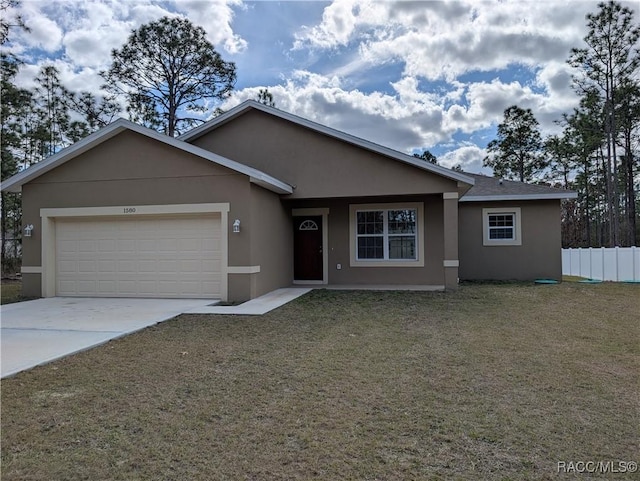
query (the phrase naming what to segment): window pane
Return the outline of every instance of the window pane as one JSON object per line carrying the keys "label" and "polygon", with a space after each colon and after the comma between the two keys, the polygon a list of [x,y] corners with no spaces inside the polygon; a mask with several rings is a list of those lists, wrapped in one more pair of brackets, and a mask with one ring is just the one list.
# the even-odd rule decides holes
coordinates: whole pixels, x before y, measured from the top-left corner
{"label": "window pane", "polygon": [[509,227],[505,228],[489,228],[489,238],[492,239],[510,239],[508,240],[514,239],[513,228]]}
{"label": "window pane", "polygon": [[357,231],[358,235],[377,234],[382,234],[383,232],[384,224],[383,211],[365,211],[363,212],[357,212]]}
{"label": "window pane", "polygon": [[392,210],[388,211],[388,234],[402,234],[415,233],[416,229],[416,210]]}
{"label": "window pane", "polygon": [[383,246],[384,238],[380,236],[375,237],[358,237],[358,250],[357,255],[358,259],[384,259],[384,250]]}
{"label": "window pane", "polygon": [[513,240],[514,238],[515,215],[510,213],[506,213],[504,214],[497,214],[489,215],[489,239],[496,240]]}
{"label": "window pane", "polygon": [[489,215],[489,227],[514,227],[514,214],[501,214],[499,215]]}
{"label": "window pane", "polygon": [[393,236],[389,238],[389,259],[416,259],[415,246],[416,241],[415,236]]}

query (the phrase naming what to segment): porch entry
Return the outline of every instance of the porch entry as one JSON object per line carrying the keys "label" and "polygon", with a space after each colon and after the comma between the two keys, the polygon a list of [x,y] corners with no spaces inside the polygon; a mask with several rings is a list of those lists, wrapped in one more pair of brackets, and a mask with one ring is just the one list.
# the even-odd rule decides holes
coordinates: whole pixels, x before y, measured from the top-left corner
{"label": "porch entry", "polygon": [[323,269],[323,216],[294,216],[294,279],[297,281],[323,281],[324,274]]}

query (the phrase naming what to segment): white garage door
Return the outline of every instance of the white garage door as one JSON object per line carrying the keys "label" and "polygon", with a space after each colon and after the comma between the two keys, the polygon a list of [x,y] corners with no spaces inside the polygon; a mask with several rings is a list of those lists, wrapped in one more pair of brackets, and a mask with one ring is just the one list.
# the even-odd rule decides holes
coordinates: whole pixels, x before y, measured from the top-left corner
{"label": "white garage door", "polygon": [[115,297],[146,297],[219,298],[221,287],[221,239],[220,214],[209,216],[164,218],[150,217],[71,220],[56,220],[56,295],[61,296]]}

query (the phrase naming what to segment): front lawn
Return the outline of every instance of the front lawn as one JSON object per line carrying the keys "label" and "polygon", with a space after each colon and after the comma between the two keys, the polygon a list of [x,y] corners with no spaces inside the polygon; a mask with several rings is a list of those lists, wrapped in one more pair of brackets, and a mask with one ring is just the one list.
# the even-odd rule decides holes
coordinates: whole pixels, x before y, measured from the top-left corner
{"label": "front lawn", "polygon": [[[558,472],[558,462],[640,461],[638,440],[640,421],[640,287],[631,285],[566,283],[552,286],[510,285],[465,285],[456,293],[349,291],[315,291],[263,317],[186,315],[77,355],[2,381],[2,480],[249,480],[564,479],[567,475]],[[594,474],[596,479],[637,479],[638,473]]]}
{"label": "front lawn", "polygon": [[21,292],[21,281],[5,280],[3,279],[0,285],[0,304],[6,304],[20,301],[22,297]]}
{"label": "front lawn", "polygon": [[0,303],[1,305],[19,302],[36,299],[37,298],[31,297],[26,297],[22,295],[22,282],[19,280],[3,279],[0,284]]}

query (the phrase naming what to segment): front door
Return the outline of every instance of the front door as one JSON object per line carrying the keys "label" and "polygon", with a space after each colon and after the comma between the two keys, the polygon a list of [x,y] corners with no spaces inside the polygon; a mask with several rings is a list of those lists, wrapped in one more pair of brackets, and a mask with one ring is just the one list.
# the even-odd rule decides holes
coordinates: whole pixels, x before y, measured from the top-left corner
{"label": "front door", "polygon": [[322,216],[302,216],[300,217],[294,217],[294,279],[297,281],[323,281],[323,247]]}

